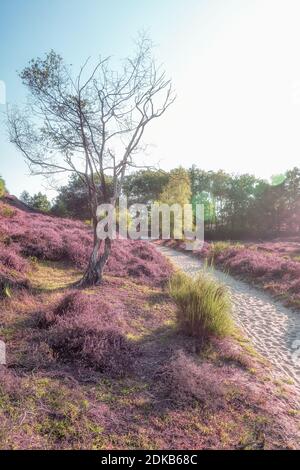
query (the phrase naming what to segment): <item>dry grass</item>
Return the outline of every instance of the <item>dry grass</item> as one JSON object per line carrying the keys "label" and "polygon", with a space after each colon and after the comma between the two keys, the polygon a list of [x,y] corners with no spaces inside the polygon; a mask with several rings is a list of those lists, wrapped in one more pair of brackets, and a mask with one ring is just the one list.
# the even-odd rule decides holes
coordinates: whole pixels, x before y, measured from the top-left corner
{"label": "dry grass", "polygon": [[42,262],[34,263],[34,269],[30,272],[29,277],[32,287],[38,291],[48,291],[59,290],[67,288],[78,281],[82,275],[80,271],[69,264],[60,262],[50,261],[44,261]]}

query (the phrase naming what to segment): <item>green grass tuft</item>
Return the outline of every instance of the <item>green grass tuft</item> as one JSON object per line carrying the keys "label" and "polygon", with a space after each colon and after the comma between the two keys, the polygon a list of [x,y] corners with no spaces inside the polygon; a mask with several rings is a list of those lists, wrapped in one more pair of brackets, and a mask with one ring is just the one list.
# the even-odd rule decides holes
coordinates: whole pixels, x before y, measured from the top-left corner
{"label": "green grass tuft", "polygon": [[176,272],[170,280],[169,290],[171,296],[177,305],[177,320],[179,328],[187,334],[201,338],[204,338],[211,335],[220,336],[225,336],[233,333],[233,321],[231,315],[231,302],[229,294],[225,286],[219,283],[206,273],[202,273],[194,279],[182,272]]}

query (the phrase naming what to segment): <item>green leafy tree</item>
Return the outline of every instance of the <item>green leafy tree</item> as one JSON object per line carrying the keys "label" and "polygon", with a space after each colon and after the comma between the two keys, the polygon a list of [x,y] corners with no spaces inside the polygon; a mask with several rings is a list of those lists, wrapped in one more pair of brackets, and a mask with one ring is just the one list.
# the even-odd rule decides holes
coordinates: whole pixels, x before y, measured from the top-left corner
{"label": "green leafy tree", "polygon": [[23,191],[20,197],[20,200],[30,207],[37,210],[44,212],[49,212],[51,208],[51,204],[48,199],[46,195],[39,192],[35,194],[31,197],[28,191]]}
{"label": "green leafy tree", "polygon": [[209,192],[203,191],[199,193],[192,197],[193,212],[195,215],[196,209],[196,204],[200,204],[203,205],[204,209],[204,223],[207,228],[213,227],[212,226],[215,220],[216,215],[214,202]]}
{"label": "green leafy tree", "polygon": [[24,190],[21,194],[20,196],[20,200],[24,203],[29,206],[31,206],[32,199],[28,191]]}
{"label": "green leafy tree", "polygon": [[85,220],[91,218],[88,196],[88,191],[86,186],[77,175],[72,175],[69,180],[68,184],[60,187],[58,191],[58,195],[55,200],[53,207],[51,211],[56,215],[64,217],[72,217]]}
{"label": "green leafy tree", "polygon": [[[56,215],[66,217],[71,217],[83,220],[92,219],[93,216],[89,202],[89,192],[87,187],[80,177],[75,174],[69,178],[68,184],[59,188],[58,193],[51,211]],[[101,184],[98,175],[94,175],[94,180],[98,190],[98,203],[104,202],[104,198],[101,194]],[[112,179],[108,177],[104,180],[106,181],[107,191],[111,197],[113,194]]]}
{"label": "green leafy tree", "polygon": [[286,177],[284,183],[286,199],[286,203],[288,214],[288,223],[293,231],[300,231],[300,169],[296,167],[286,173]]}
{"label": "green leafy tree", "polygon": [[169,178],[167,184],[163,188],[162,192],[159,196],[159,201],[170,205],[174,204],[178,204],[182,205],[190,203],[191,201],[192,194],[190,178],[188,171],[181,167],[170,171]]}
{"label": "green leafy tree", "polygon": [[147,169],[149,170],[141,170],[137,172],[127,176],[124,182],[123,188],[123,192],[128,198],[129,204],[136,203],[140,203],[149,204],[154,202],[158,200],[162,192],[164,187],[168,183],[169,177],[169,173],[158,170],[157,171]]}
{"label": "green leafy tree", "polygon": [[255,192],[255,186],[257,179],[252,175],[245,174],[241,175],[233,176],[229,180],[228,197],[225,209],[227,212],[227,220],[230,226],[230,229],[234,236],[238,236],[247,230],[247,214],[252,203]]}
{"label": "green leafy tree", "polygon": [[204,171],[193,166],[189,171],[193,196],[193,201],[203,202],[205,209],[205,227],[211,234],[220,238],[236,238],[248,236],[257,236],[272,235],[286,231],[296,232],[300,230],[300,170],[296,168],[282,175],[273,176],[270,183],[248,174],[236,175],[231,175],[221,171]]}
{"label": "green leafy tree", "polygon": [[37,210],[39,210],[43,212],[49,212],[51,208],[51,204],[48,199],[46,195],[41,193],[41,192],[36,193],[38,194],[34,194],[31,200],[31,207]]}
{"label": "green leafy tree", "polygon": [[5,187],[5,183],[2,177],[0,175],[0,197],[3,197],[5,195],[6,189]]}
{"label": "green leafy tree", "polygon": [[[192,195],[190,177],[188,171],[181,167],[170,171],[169,178],[167,184],[163,188],[162,192],[159,196],[159,202],[164,203],[169,205],[178,204],[183,208],[184,204],[190,203]],[[180,234],[176,233],[175,235],[175,225],[174,214],[175,213],[171,212],[170,217],[170,222],[171,236],[176,238],[182,234],[180,229]]]}

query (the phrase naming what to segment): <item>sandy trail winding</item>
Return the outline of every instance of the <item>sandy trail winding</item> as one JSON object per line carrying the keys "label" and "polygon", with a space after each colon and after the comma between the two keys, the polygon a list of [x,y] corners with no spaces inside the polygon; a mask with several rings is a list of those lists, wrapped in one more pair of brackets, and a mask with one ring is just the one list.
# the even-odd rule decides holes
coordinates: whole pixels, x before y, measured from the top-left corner
{"label": "sandy trail winding", "polygon": [[[300,313],[294,312],[273,299],[268,294],[261,291],[218,270],[211,270],[214,277],[223,283],[227,285],[231,293],[233,304],[233,315],[236,322],[242,329],[258,351],[274,365],[277,370],[284,374],[288,378],[293,380],[299,392],[300,390]],[[167,256],[185,272],[194,275],[203,267],[202,261],[188,253],[180,252],[168,247],[158,245],[157,248],[161,253]]]}

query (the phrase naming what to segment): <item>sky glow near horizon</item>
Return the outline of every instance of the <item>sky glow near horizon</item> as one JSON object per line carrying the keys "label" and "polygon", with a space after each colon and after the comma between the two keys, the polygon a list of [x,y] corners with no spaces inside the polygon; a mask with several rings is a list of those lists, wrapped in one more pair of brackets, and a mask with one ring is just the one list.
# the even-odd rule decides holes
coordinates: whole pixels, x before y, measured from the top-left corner
{"label": "sky glow near horizon", "polygon": [[[159,62],[163,62],[168,76],[172,77],[177,96],[176,102],[161,119],[157,120],[145,134],[145,141],[150,144],[146,156],[141,156],[141,161],[147,161],[167,169],[181,165],[188,167],[195,163],[199,168],[241,173],[247,172],[266,178],[300,164],[300,1],[294,0],[173,0],[139,2],[135,0],[124,2],[115,0],[108,4],[101,0],[62,0],[29,0],[25,2],[2,0],[0,7],[0,81],[5,81],[7,102],[21,104],[25,102],[25,91],[15,71],[22,69],[31,58],[41,55],[53,48],[77,68],[88,56],[111,55],[123,57],[132,53],[132,41],[138,30],[146,29],[157,46],[155,52]],[[7,140],[6,133],[1,123],[0,136],[0,173],[4,177],[11,192],[18,195],[25,189],[32,193],[43,189],[40,177],[28,177],[28,171],[22,157]],[[6,108],[0,104],[0,112]]]}

